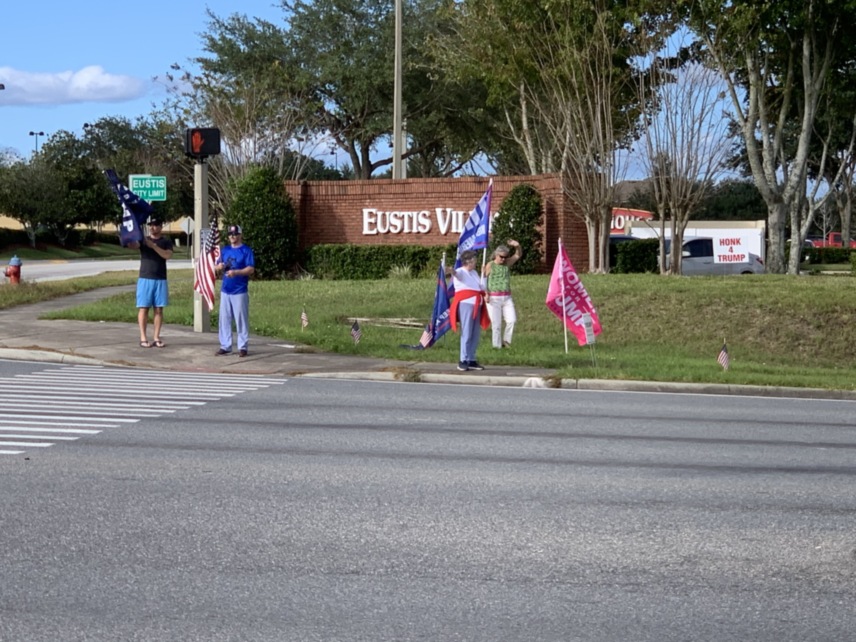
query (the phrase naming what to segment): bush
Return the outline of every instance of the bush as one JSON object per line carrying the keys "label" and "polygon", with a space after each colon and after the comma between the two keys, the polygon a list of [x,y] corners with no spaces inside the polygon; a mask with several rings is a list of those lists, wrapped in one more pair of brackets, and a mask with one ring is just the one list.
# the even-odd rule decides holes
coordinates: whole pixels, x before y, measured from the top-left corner
{"label": "bush", "polygon": [[514,186],[505,199],[497,215],[491,225],[491,237],[490,248],[491,252],[499,245],[506,244],[509,239],[516,239],[521,245],[522,258],[514,265],[514,272],[520,274],[529,274],[541,272],[543,267],[543,259],[542,236],[540,231],[543,215],[540,195],[533,186],[525,184]]}
{"label": "bush", "polygon": [[29,245],[29,239],[26,232],[23,230],[13,230],[6,228],[0,228],[0,248],[3,248],[11,246],[22,246]]}
{"label": "bush", "polygon": [[242,226],[244,241],[254,250],[256,275],[264,279],[282,278],[297,261],[298,234],[296,215],[290,198],[285,191],[281,177],[271,168],[258,168],[250,171],[236,186],[235,197],[226,215],[223,230],[228,225],[236,224]]}
{"label": "bush", "polygon": [[447,258],[447,266],[451,267],[454,263],[457,244],[433,247],[410,245],[372,245],[327,244],[313,246],[306,251],[306,268],[314,276],[327,279],[348,279],[359,280],[388,278],[397,266],[409,265],[412,274],[417,275],[425,273],[435,274],[444,251]]}
{"label": "bush", "polygon": [[613,247],[616,254],[615,267],[612,271],[616,273],[657,273],[659,269],[657,258],[659,250],[659,239],[642,239],[618,244]]}
{"label": "bush", "polygon": [[849,248],[823,247],[825,248],[806,248],[805,253],[808,263],[815,264],[830,264],[849,263],[852,259],[852,250]]}

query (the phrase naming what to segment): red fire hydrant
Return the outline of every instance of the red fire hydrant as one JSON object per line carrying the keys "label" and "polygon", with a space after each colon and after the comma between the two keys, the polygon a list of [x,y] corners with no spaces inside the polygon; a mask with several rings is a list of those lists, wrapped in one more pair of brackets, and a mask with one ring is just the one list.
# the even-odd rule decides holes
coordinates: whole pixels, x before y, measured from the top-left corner
{"label": "red fire hydrant", "polygon": [[4,269],[4,274],[9,280],[10,284],[19,284],[20,282],[22,260],[16,255],[10,259],[9,265]]}

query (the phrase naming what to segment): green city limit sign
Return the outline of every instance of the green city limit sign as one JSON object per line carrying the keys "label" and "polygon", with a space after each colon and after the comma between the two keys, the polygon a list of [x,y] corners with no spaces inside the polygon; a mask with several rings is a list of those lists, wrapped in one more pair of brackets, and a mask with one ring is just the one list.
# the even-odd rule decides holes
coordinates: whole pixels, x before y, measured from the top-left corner
{"label": "green city limit sign", "polygon": [[129,189],[138,196],[150,202],[155,201],[163,201],[167,200],[166,193],[167,185],[165,176],[140,175],[129,175]]}

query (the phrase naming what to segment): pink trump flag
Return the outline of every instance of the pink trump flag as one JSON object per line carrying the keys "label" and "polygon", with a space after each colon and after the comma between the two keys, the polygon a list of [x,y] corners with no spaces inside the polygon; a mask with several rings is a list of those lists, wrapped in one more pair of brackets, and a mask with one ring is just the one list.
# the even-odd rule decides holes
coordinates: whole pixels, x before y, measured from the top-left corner
{"label": "pink trump flag", "polygon": [[601,325],[591,299],[569,259],[562,243],[559,240],[559,252],[555,262],[546,299],[546,305],[559,319],[563,319],[566,326],[576,337],[580,346],[587,345],[584,314],[590,314],[594,336],[601,333]]}

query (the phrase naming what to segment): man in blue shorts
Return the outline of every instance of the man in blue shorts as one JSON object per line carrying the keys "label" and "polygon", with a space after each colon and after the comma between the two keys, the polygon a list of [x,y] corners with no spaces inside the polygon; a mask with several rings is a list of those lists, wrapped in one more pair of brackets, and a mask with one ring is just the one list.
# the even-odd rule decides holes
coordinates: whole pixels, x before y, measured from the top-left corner
{"label": "man in blue shorts", "polygon": [[[138,322],[140,333],[140,347],[145,348],[156,347],[161,348],[166,347],[160,336],[163,320],[163,309],[168,303],[167,267],[166,262],[173,256],[173,244],[171,240],[162,236],[163,220],[153,215],[148,220],[149,235],[140,242],[132,243],[127,246],[140,250],[141,258],[136,294],[136,305],[138,309]],[[150,308],[154,308],[153,323],[153,339],[150,343],[147,338],[147,327]]]}
{"label": "man in blue shorts", "polygon": [[232,327],[233,319],[237,332],[237,346],[239,350],[239,357],[246,357],[248,353],[249,329],[249,302],[248,285],[250,277],[255,273],[253,249],[243,243],[242,230],[239,225],[233,225],[228,228],[229,245],[223,247],[215,269],[218,274],[222,275],[221,296],[219,312],[219,336],[220,348],[215,355],[225,355],[232,353],[233,334]]}

